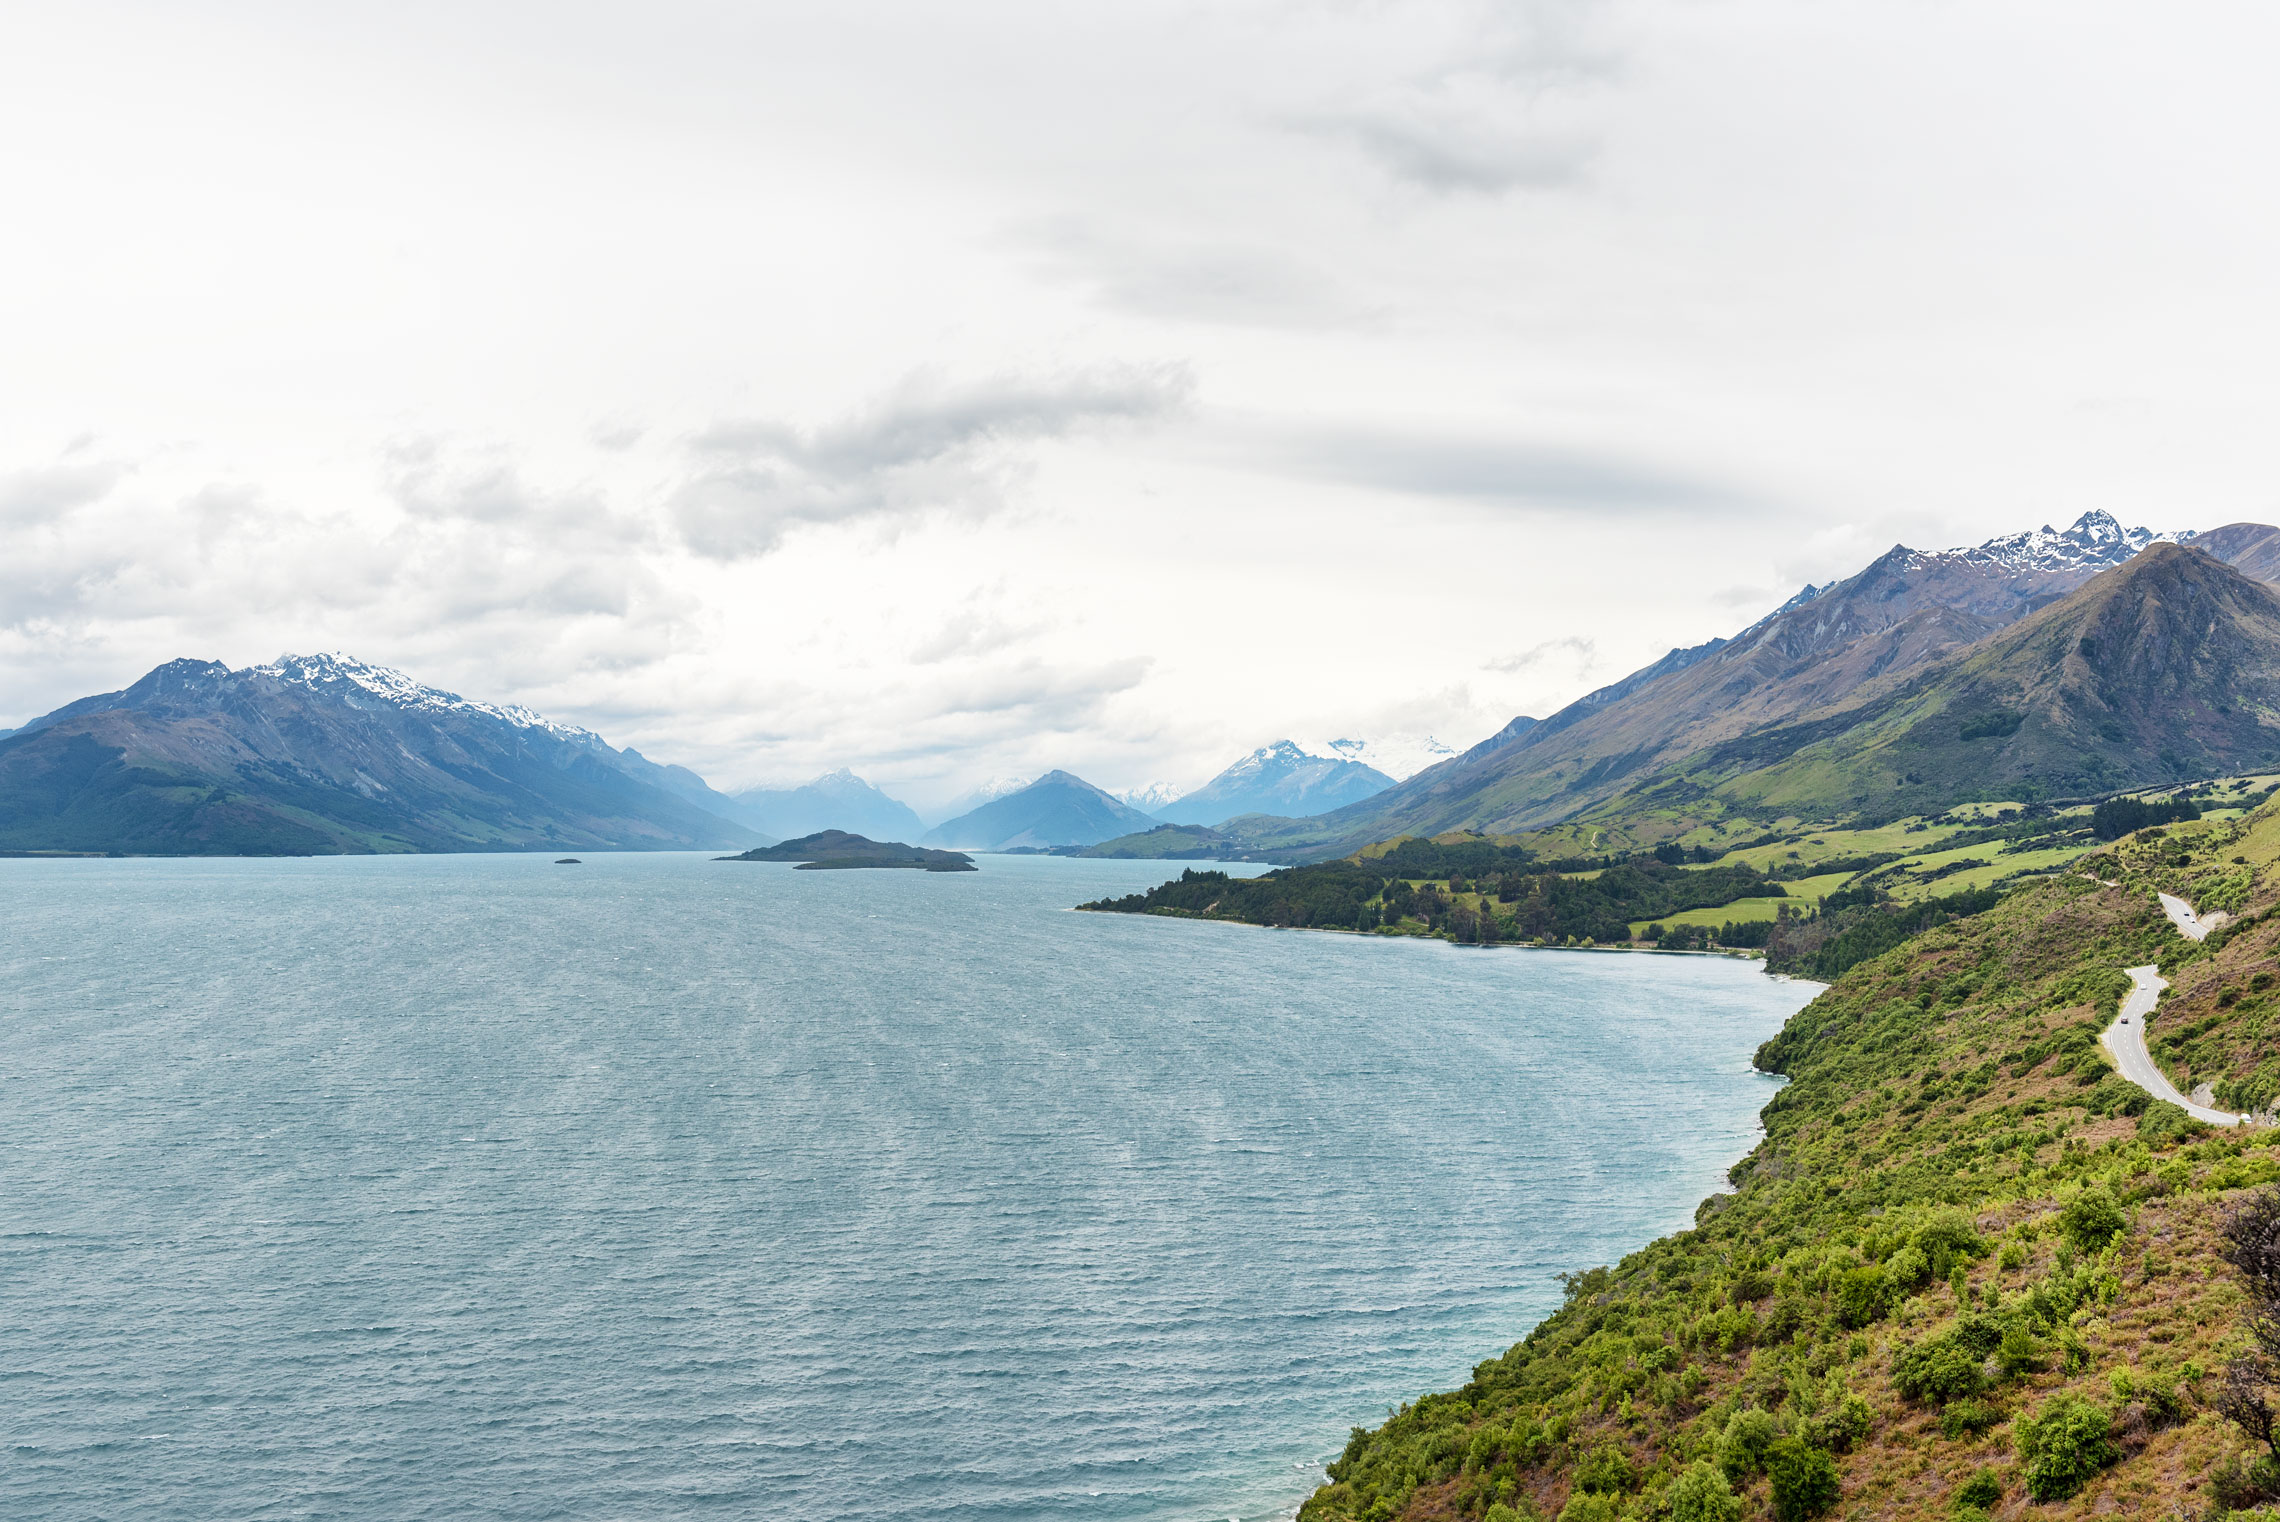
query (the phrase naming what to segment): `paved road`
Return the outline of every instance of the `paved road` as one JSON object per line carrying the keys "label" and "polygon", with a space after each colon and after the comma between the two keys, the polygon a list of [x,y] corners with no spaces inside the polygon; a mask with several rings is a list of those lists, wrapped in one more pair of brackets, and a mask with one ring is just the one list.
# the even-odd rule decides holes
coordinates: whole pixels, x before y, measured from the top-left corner
{"label": "paved road", "polygon": [[[2100,1038],[2115,1059],[2121,1075],[2161,1099],[2178,1105],[2198,1120],[2227,1127],[2245,1122],[2248,1117],[2199,1105],[2177,1090],[2152,1060],[2145,1041],[2146,1020],[2153,1012],[2160,992],[2169,986],[2153,964],[2127,970],[2136,987],[2123,1003],[2117,1019]],[[2175,920],[2180,909],[2190,919],[2193,911],[2180,901],[2163,894],[2164,906]],[[2180,920],[2179,929],[2196,941],[2208,932],[2205,924],[2196,935]]]}
{"label": "paved road", "polygon": [[2186,900],[2161,892],[2158,897],[2165,912],[2180,933],[2190,940],[2199,942],[2230,918],[2224,911],[2217,911],[2206,917],[2198,916]]}

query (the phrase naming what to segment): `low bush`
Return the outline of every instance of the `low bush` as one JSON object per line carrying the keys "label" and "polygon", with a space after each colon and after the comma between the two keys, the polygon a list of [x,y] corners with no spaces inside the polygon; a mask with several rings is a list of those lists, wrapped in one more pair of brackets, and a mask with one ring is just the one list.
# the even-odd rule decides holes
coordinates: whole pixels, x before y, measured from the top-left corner
{"label": "low bush", "polygon": [[2027,1489],[2034,1499],[2045,1502],[2070,1498],[2090,1482],[2102,1468],[2118,1460],[2119,1452],[2108,1436],[2110,1416],[2103,1406],[2070,1394],[2052,1395],[2034,1415],[2020,1418],[2015,1427],[2015,1444],[2024,1470]]}
{"label": "low bush", "polygon": [[1840,1497],[1840,1485],[1837,1467],[1829,1454],[1793,1436],[1777,1440],[1766,1455],[1774,1515],[1781,1522],[1804,1522],[1829,1510]]}
{"label": "low bush", "polygon": [[1558,1515],[1557,1522],[1622,1522],[1622,1504],[1614,1498],[1603,1494],[1579,1491],[1572,1495]]}
{"label": "low bush", "polygon": [[1994,1407],[1976,1399],[1965,1399],[1949,1403],[1941,1412],[1940,1427],[1943,1435],[1953,1440],[1982,1433],[2001,1421],[2002,1413]]}
{"label": "low bush", "polygon": [[1720,1470],[1707,1462],[1698,1460],[1681,1473],[1665,1493],[1670,1522],[1740,1522],[1744,1505]]}
{"label": "low bush", "polygon": [[2103,1185],[2091,1185],[2070,1201],[2061,1214],[2059,1224],[2064,1237],[2077,1251],[2085,1254],[2100,1251],[2127,1226],[2127,1217],[2121,1206]]}
{"label": "low bush", "polygon": [[1636,1478],[1631,1461],[1621,1448],[1604,1444],[1588,1452],[1575,1466],[1574,1485],[1581,1490],[1596,1493],[1621,1493],[1633,1488]]}
{"label": "low bush", "polygon": [[1990,1510],[1999,1503],[2003,1495],[2003,1486],[1993,1471],[1982,1468],[1957,1489],[1955,1498],[1958,1503]]}
{"label": "low bush", "polygon": [[1740,1480],[1755,1474],[1764,1467],[1767,1455],[1779,1435],[1778,1425],[1770,1413],[1752,1408],[1736,1412],[1730,1417],[1716,1449],[1718,1465],[1729,1479]]}
{"label": "low bush", "polygon": [[1905,1399],[1943,1406],[1978,1395],[1986,1387],[1981,1365],[1984,1355],[1950,1333],[1907,1348],[1895,1355],[1893,1363],[1893,1386]]}

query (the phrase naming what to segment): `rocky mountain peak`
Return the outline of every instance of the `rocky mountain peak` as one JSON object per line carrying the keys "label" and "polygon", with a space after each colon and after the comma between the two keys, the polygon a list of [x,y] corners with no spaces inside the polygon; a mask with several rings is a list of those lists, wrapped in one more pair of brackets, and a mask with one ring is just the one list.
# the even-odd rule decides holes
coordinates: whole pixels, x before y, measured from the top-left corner
{"label": "rocky mountain peak", "polygon": [[266,676],[363,707],[372,700],[403,710],[422,713],[482,715],[521,728],[542,730],[557,737],[582,743],[601,744],[601,736],[581,727],[559,724],[522,705],[494,705],[467,699],[461,695],[420,683],[398,669],[376,665],[339,652],[304,655],[284,654],[268,665],[248,668],[244,674]]}
{"label": "rocky mountain peak", "polygon": [[2104,510],[2090,510],[2061,532],[2046,524],[2039,528],[1995,537],[1978,545],[1931,552],[1920,560],[1947,559],[2023,572],[2097,571],[2126,562],[2154,542],[2184,543],[2194,537],[2192,530],[2158,532],[2142,527],[2128,528]]}

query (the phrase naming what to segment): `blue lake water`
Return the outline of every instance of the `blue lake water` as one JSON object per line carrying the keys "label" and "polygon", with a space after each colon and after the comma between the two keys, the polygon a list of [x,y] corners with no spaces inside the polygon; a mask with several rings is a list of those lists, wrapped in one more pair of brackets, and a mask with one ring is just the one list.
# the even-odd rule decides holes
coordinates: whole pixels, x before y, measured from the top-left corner
{"label": "blue lake water", "polygon": [[1812,990],[1731,960],[1507,951],[1064,912],[1170,875],[1151,864],[984,857],[981,873],[809,872],[675,855],[599,855],[572,869],[535,857],[0,863],[0,1514],[12,1518],[443,1518],[1254,1519],[1286,1516],[1354,1425],[1421,1391],[1456,1384],[1558,1302],[1555,1272],[1598,1264],[1677,1226],[1751,1142],[1771,1084],[1747,1059]]}

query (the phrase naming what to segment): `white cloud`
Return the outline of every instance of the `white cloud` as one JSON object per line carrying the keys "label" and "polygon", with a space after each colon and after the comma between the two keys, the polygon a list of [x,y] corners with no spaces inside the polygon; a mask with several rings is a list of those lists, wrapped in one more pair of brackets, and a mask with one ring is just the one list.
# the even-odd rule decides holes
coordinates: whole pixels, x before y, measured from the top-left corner
{"label": "white cloud", "polygon": [[41,149],[0,160],[0,202],[34,235],[0,249],[0,725],[185,654],[257,661],[289,648],[344,648],[480,697],[533,703],[734,783],[855,766],[921,798],[1064,764],[1110,786],[1209,775],[1265,737],[1403,733],[1463,744],[1856,567],[1895,541],[1950,545],[2099,507],[2162,527],[2268,517],[2280,208],[2255,194],[2280,107],[2261,77],[2280,18],[2230,0],[2175,18],[2113,3],[1811,9],[1763,0],[1425,0],[752,8],[495,0],[381,12],[220,0],[192,10],[44,7],[13,26],[0,132]]}
{"label": "white cloud", "polygon": [[981,517],[998,509],[1025,471],[1021,446],[1107,425],[1159,419],[1179,410],[1192,387],[1189,378],[1177,368],[1106,365],[1043,379],[1002,374],[980,382],[951,384],[932,374],[915,375],[861,411],[818,428],[804,429],[769,419],[712,424],[689,440],[690,473],[674,494],[675,521],[690,547],[704,557],[730,559],[770,553],[795,527],[830,524],[890,524],[933,516]]}

